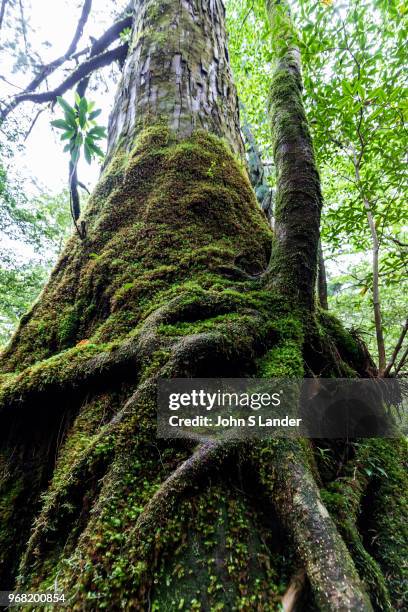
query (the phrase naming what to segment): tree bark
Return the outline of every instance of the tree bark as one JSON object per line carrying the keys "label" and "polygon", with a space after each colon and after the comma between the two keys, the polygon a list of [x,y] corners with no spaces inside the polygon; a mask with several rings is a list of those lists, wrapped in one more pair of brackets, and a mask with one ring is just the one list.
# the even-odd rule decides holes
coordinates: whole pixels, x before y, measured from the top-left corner
{"label": "tree bark", "polygon": [[245,110],[241,103],[242,123],[242,130],[245,141],[249,173],[249,177],[259,204],[269,222],[272,229],[273,227],[273,190],[268,184],[262,159],[261,154],[254,137],[250,126],[245,115]]}
{"label": "tree bark", "polygon": [[302,77],[299,51],[293,42],[292,27],[286,3],[280,3],[273,0],[266,0],[266,8],[275,43],[276,66],[270,89],[270,112],[275,165],[277,176],[277,187],[275,205],[275,237],[270,269],[271,282],[292,298],[301,303],[308,309],[313,310],[315,296],[314,290],[317,268],[320,217],[322,202],[319,177],[315,162],[312,142],[302,99]]}
{"label": "tree bark", "polygon": [[321,244],[321,241],[319,241],[318,254],[318,278],[317,282],[318,290],[318,294],[320,306],[326,310],[328,310],[328,303],[327,286],[326,271],[323,252]]}
{"label": "tree bark", "polygon": [[133,35],[133,43],[124,68],[121,88],[110,120],[108,146],[110,152],[122,138],[130,147],[136,134],[145,126],[161,117],[179,137],[189,137],[195,129],[201,128],[226,138],[234,152],[243,157],[243,146],[239,126],[239,114],[235,87],[233,83],[229,64],[225,28],[225,9],[221,0],[184,0],[179,3],[167,0],[159,5],[156,0],[140,1],[135,2],[135,19]]}

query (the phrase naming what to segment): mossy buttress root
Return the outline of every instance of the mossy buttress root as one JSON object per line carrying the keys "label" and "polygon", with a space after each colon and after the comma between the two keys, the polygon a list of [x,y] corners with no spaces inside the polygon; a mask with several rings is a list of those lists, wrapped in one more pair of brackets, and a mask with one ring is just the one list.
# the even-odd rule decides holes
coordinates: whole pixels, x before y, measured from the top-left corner
{"label": "mossy buttress root", "polygon": [[216,291],[245,284],[245,280],[231,279],[228,270],[235,266],[250,274],[265,269],[270,256],[271,232],[257,205],[246,172],[222,140],[204,132],[197,132],[190,139],[180,141],[165,127],[158,125],[141,132],[131,152],[119,149],[113,156],[91,198],[84,216],[87,227],[87,239],[85,243],[73,235],[62,255],[40,300],[22,320],[20,327],[0,361],[4,372],[18,370],[79,343],[99,344],[123,338],[145,320],[149,313],[187,289],[197,287]]}
{"label": "mossy buttress root", "polygon": [[[167,129],[156,126],[142,134],[131,152],[117,151],[104,173],[86,212],[88,232],[86,245],[72,238],[38,304],[25,319],[2,360],[0,418],[3,434],[1,443],[0,510],[4,546],[1,552],[11,589],[17,573],[23,588],[45,590],[56,582],[69,593],[73,609],[90,609],[140,605],[149,601],[158,606],[179,606],[185,591],[190,609],[212,609],[275,610],[300,559],[306,565],[316,592],[323,601],[315,557],[307,559],[307,548],[299,548],[296,560],[288,543],[274,549],[278,520],[268,504],[266,524],[257,504],[250,500],[244,489],[255,478],[240,473],[241,465],[214,462],[215,475],[189,493],[188,483],[177,478],[192,449],[156,439],[156,384],[158,376],[226,376],[303,377],[306,368],[320,375],[321,347],[330,344],[330,367],[324,374],[365,372],[364,359],[355,341],[337,322],[306,316],[284,297],[263,289],[255,274],[265,268],[269,257],[270,233],[257,207],[245,173],[221,140],[199,132],[187,141],[178,141]],[[275,473],[275,458],[263,456],[263,478]],[[310,491],[316,492],[307,467],[310,458],[299,455]],[[43,421],[48,426],[37,439],[31,435]],[[357,583],[347,559],[353,589]],[[334,539],[331,522],[323,521]],[[218,517],[215,529],[211,527],[212,516]],[[288,479],[293,491],[299,484]],[[149,536],[143,536],[147,519]],[[165,488],[177,482],[176,490]]]}

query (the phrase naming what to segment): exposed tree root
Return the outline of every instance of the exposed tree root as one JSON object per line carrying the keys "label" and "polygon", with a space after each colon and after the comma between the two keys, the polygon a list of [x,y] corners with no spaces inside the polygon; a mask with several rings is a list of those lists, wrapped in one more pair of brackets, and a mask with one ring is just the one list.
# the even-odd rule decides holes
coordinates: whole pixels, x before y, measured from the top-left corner
{"label": "exposed tree root", "polygon": [[[177,297],[151,314],[142,325],[140,330],[121,343],[113,343],[102,349],[96,345],[75,347],[28,368],[16,375],[6,374],[0,392],[0,419],[16,408],[21,409],[24,404],[40,401],[41,397],[70,393],[78,393],[82,390],[120,374],[122,380],[130,376],[134,381],[143,365],[148,362],[154,352],[160,349],[169,349],[176,344],[177,359],[180,363],[194,345],[198,352],[208,340],[214,341],[217,334],[213,332],[205,337],[204,333],[172,338],[157,334],[159,326],[173,322],[194,321],[199,313],[201,318],[211,317],[227,311],[231,304],[231,300],[208,300],[204,295],[186,302],[185,297]],[[242,325],[238,320],[231,328],[231,337],[235,326],[237,341],[239,335],[249,347],[255,344],[259,335],[259,327],[255,322],[256,317],[261,323],[261,315],[254,310],[245,309]],[[228,342],[232,355],[234,345],[232,337]],[[237,355],[241,346],[235,344]],[[221,334],[217,335],[221,342]]]}
{"label": "exposed tree root", "polygon": [[154,534],[158,526],[162,524],[170,514],[179,500],[197,486],[199,480],[203,478],[206,474],[219,468],[230,452],[237,444],[233,442],[208,441],[198,446],[195,452],[170,475],[168,479],[164,482],[143,511],[136,523],[134,531],[135,537],[142,543],[146,543]]}
{"label": "exposed tree root", "polygon": [[[58,466],[54,471],[55,479],[49,487],[21,562],[22,586],[38,585],[50,571],[48,563],[54,558],[61,559],[61,549],[69,556],[76,549],[79,555],[98,555],[94,538],[103,523],[106,504],[123,478],[134,477],[134,464],[126,456],[154,457],[155,434],[156,386],[159,377],[225,376],[256,371],[254,365],[258,356],[267,354],[264,376],[301,375],[303,323],[284,320],[274,327],[264,312],[233,294],[215,296],[202,293],[179,296],[148,316],[135,334],[121,343],[101,352],[98,347],[69,350],[22,372],[4,383],[0,407],[0,415],[12,423],[24,409],[39,405],[41,398],[47,397],[48,408],[54,408],[53,400],[69,391],[77,411],[84,393],[92,386],[93,394],[100,384],[109,390],[117,377],[135,391],[98,430],[92,440],[80,454],[74,455],[69,477],[58,481]],[[312,473],[304,443],[280,440],[263,447],[257,464],[262,483],[292,539],[320,610],[372,610],[360,578],[368,580],[373,601],[380,601],[371,586],[379,569],[364,547],[355,527],[356,515],[352,516],[352,530],[346,530],[338,523],[338,531],[319,495],[319,476]],[[239,452],[239,443],[206,441],[188,458],[176,451],[183,443],[189,448],[196,445],[197,439],[162,444],[171,456],[171,475],[158,465],[155,474],[148,477],[159,486],[148,502],[141,495],[140,512],[126,534],[132,542],[131,556],[138,573],[134,580],[134,588],[141,600],[145,600],[162,545],[157,543],[157,535],[176,513],[179,503],[198,491],[214,471],[218,471],[233,450]],[[330,354],[334,364],[342,359],[349,361],[347,339],[337,328],[331,335]],[[304,579],[294,577],[281,602],[288,611],[294,608],[303,589]],[[321,338],[308,346],[311,371],[328,357],[318,352],[324,344]],[[232,312],[226,328],[214,326],[209,329],[201,323]],[[363,358],[357,348],[353,357],[356,370]],[[65,584],[74,588],[74,574],[67,572]],[[106,557],[101,571],[109,572]],[[314,326],[312,336],[317,339],[319,328]],[[64,411],[68,406],[62,402],[58,409]],[[80,528],[71,530],[81,519]],[[84,578],[84,588],[91,588]]]}
{"label": "exposed tree root", "polygon": [[370,593],[371,600],[376,610],[389,611],[393,609],[391,604],[390,597],[382,571],[378,564],[365,548],[362,537],[358,529],[358,520],[370,480],[369,474],[370,470],[370,442],[360,444],[355,458],[349,461],[339,476],[322,491],[322,496],[354,560],[356,566]]}
{"label": "exposed tree root", "polygon": [[293,576],[290,581],[289,585],[283,597],[282,596],[281,604],[284,612],[292,612],[296,611],[298,605],[302,595],[306,580],[306,574],[304,569],[299,569]]}
{"label": "exposed tree root", "polygon": [[[321,610],[350,610],[363,612],[373,609],[345,544],[321,499],[319,490],[307,464],[304,450],[299,442],[281,440],[271,446],[270,453],[263,453],[261,461],[261,480],[270,492],[279,516],[291,535],[312,587],[317,604]],[[269,454],[270,461],[264,461]]]}

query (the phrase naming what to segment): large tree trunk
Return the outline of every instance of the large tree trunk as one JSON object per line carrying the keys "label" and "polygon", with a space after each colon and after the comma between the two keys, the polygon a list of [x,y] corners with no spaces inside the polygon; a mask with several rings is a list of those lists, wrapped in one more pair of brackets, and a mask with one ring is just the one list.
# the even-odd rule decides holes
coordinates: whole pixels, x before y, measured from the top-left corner
{"label": "large tree trunk", "polygon": [[[293,193],[280,195],[278,217],[280,228],[270,270],[265,274],[271,254],[271,231],[257,204],[242,162],[237,101],[228,63],[223,8],[220,0],[147,1],[137,3],[132,45],[111,119],[108,162],[85,212],[86,241],[71,237],[40,299],[25,318],[2,358],[0,409],[0,588],[41,591],[57,586],[70,597],[69,609],[206,610],[274,610],[300,570],[308,576],[302,603],[306,609],[351,610],[389,609],[402,603],[400,535],[405,525],[402,505],[394,499],[404,482],[398,461],[405,447],[387,442],[331,445],[329,465],[317,447],[308,441],[260,443],[247,447],[238,444],[165,441],[156,438],[156,390],[158,377],[267,376],[366,375],[368,355],[334,318],[314,307],[319,206],[318,176],[308,148],[305,173],[310,172],[315,192],[303,199],[304,217],[295,205]],[[288,143],[289,165],[284,167],[285,137],[274,117],[279,142],[274,142],[281,179],[294,162],[292,141]],[[287,217],[292,209],[297,219],[310,218],[313,227],[306,243],[303,225],[296,241],[295,220]],[[285,101],[276,88],[274,103],[281,116]],[[364,468],[373,456],[379,469],[370,475]],[[392,505],[388,524],[380,514],[386,502]],[[296,71],[293,94],[300,105],[299,75]],[[290,274],[289,296],[283,280]],[[293,258],[292,245],[301,255]]]}

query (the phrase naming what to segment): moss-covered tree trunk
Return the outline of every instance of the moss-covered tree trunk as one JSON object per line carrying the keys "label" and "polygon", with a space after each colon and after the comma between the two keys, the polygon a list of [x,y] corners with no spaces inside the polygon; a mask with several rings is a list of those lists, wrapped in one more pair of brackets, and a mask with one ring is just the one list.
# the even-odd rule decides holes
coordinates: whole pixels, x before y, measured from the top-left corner
{"label": "moss-covered tree trunk", "polygon": [[[156,390],[159,377],[366,375],[371,362],[362,347],[334,318],[318,310],[313,300],[320,206],[319,185],[301,100],[299,74],[282,74],[293,67],[280,61],[272,92],[275,151],[282,178],[292,172],[294,139],[306,134],[308,158],[301,161],[304,182],[313,190],[297,202],[293,192],[280,188],[277,237],[270,267],[272,237],[266,219],[257,206],[243,161],[236,97],[228,63],[223,6],[220,0],[136,1],[133,39],[111,118],[108,161],[83,217],[87,228],[87,240],[71,237],[40,299],[25,317],[1,360],[0,426],[0,588],[39,591],[57,588],[67,594],[70,609],[203,610],[277,610],[293,575],[306,573],[302,609],[341,610],[388,610],[402,605],[403,507],[399,496],[403,487],[402,442],[370,441],[352,445],[338,441],[323,452],[310,441],[240,444],[163,441],[156,438]],[[312,218],[313,228],[306,238],[299,219]],[[285,107],[291,123],[287,132],[281,118]],[[364,469],[374,461],[377,470]]]}

